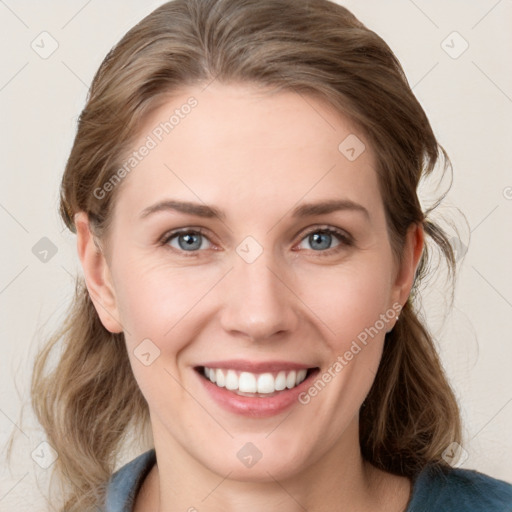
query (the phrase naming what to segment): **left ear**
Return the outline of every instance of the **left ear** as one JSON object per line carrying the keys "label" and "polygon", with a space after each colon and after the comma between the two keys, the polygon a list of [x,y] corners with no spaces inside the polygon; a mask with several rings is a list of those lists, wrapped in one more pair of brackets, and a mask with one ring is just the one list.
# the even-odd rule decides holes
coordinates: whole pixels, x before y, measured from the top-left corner
{"label": "left ear", "polygon": [[413,285],[416,272],[424,247],[424,232],[423,225],[414,223],[410,226],[407,232],[403,250],[403,257],[401,266],[397,271],[392,293],[392,304],[398,303],[403,307],[407,301]]}

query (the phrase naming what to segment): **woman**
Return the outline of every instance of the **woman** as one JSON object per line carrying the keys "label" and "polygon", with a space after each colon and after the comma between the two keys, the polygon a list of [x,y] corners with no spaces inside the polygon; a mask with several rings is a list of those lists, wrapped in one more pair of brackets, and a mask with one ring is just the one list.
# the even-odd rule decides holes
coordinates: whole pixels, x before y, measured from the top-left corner
{"label": "woman", "polygon": [[[444,374],[430,334],[419,319],[413,303],[415,291],[430,267],[427,237],[439,247],[452,272],[456,262],[446,233],[423,213],[416,193],[419,180],[432,172],[441,155],[449,163],[407,81],[399,63],[385,42],[345,9],[326,0],[176,0],[163,5],[135,26],[106,57],[93,81],[61,185],[61,214],[69,229],[77,234],[77,247],[85,278],[77,281],[76,299],[65,326],[37,358],[32,388],[34,408],[57,454],[56,473],[69,489],[61,510],[147,511],[304,510],[399,511],[442,510],[506,510],[512,506],[512,485],[483,474],[451,467],[463,453],[458,405]],[[115,472],[116,462],[129,441],[151,436],[151,448]],[[62,339],[66,344],[54,372],[44,375],[51,348]]]}

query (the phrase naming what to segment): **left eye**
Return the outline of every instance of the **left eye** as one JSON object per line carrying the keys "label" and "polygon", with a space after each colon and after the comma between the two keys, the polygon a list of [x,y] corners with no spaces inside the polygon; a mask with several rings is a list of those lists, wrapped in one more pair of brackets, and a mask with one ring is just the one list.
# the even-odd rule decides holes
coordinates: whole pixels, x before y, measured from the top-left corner
{"label": "left eye", "polygon": [[[343,244],[348,245],[352,244],[349,237],[342,232],[338,230],[330,228],[325,228],[321,229],[317,229],[306,234],[303,240],[309,242],[314,251],[327,252],[324,250],[334,249]],[[337,245],[333,247],[330,246],[334,238],[338,241]]]}

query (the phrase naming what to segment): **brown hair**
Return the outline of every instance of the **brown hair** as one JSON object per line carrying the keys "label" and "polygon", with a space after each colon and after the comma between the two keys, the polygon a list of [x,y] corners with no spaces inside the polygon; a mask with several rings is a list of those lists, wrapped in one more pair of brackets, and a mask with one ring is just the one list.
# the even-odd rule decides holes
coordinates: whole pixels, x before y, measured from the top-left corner
{"label": "brown hair", "polygon": [[[387,333],[380,367],[360,415],[360,440],[363,457],[385,471],[412,477],[429,463],[443,465],[442,452],[452,442],[461,440],[461,427],[457,402],[445,376],[433,339],[412,304],[422,278],[431,272],[432,241],[447,263],[452,279],[455,275],[456,261],[446,232],[427,216],[439,203],[423,213],[416,191],[421,178],[431,174],[442,156],[444,173],[449,166],[448,156],[438,143],[422,107],[411,90],[399,61],[385,42],[354,17],[348,10],[327,0],[174,0],[161,6],[132,28],[106,56],[93,80],[62,181],[60,213],[68,228],[74,232],[73,215],[79,211],[87,212],[99,237],[105,235],[118,188],[100,199],[92,192],[112,178],[137,135],[145,116],[176,90],[212,81],[253,84],[271,90],[287,90],[324,99],[360,127],[376,153],[379,184],[384,203],[390,240],[396,260],[400,262],[405,235],[412,223],[422,224],[428,237],[411,294],[393,331]],[[77,278],[76,297],[62,330],[54,335],[36,357],[31,389],[33,407],[59,457],[53,469],[66,488],[64,509],[69,512],[100,504],[105,484],[115,467],[129,432],[138,428],[147,433],[149,418],[147,404],[132,374],[122,333],[113,335],[103,327],[81,278]],[[45,373],[51,351],[61,341],[64,349],[52,373]]]}

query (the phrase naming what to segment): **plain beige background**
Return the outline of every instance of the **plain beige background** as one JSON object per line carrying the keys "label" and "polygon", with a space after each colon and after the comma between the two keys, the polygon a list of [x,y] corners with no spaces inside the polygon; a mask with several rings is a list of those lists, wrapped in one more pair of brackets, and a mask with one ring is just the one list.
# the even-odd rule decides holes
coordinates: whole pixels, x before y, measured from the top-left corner
{"label": "plain beige background", "polygon": [[[465,213],[469,226],[465,226],[456,215],[461,234],[457,243],[461,266],[453,310],[447,311],[443,276],[433,281],[425,295],[422,310],[437,340],[445,367],[460,401],[464,421],[463,466],[512,482],[512,338],[510,331],[512,312],[512,229],[512,69],[509,62],[512,49],[512,0],[392,0],[349,0],[341,2],[388,43],[401,61],[414,92],[425,109],[440,143],[447,149],[453,164],[454,183],[440,214],[457,215],[457,207]],[[19,0],[0,1],[0,34],[2,46],[2,65],[0,69],[1,149],[0,223],[2,230],[3,255],[0,270],[1,349],[0,366],[0,448],[14,428],[18,433],[14,468],[9,472],[1,451],[0,511],[46,510],[39,491],[44,491],[50,470],[42,468],[30,456],[45,440],[44,432],[35,425],[28,409],[21,424],[19,416],[22,404],[28,402],[28,386],[33,358],[42,334],[50,332],[57,324],[73,293],[73,277],[80,269],[75,252],[75,238],[65,230],[57,214],[59,181],[75,134],[77,117],[84,106],[88,85],[107,52],[128,29],[163,1],[110,0],[32,2]],[[46,263],[37,257],[39,247],[51,248]],[[428,190],[424,187],[423,204],[428,204]],[[51,49],[58,44],[53,54],[40,56]]]}

